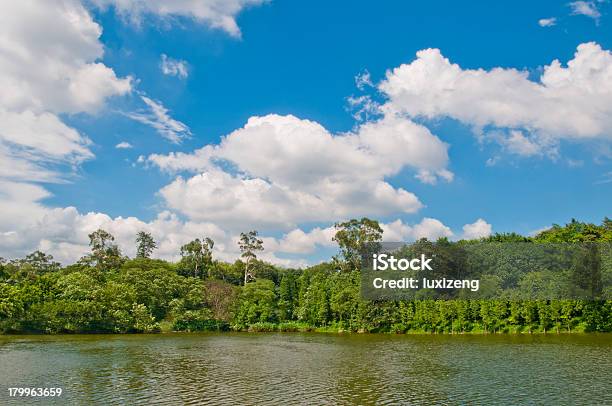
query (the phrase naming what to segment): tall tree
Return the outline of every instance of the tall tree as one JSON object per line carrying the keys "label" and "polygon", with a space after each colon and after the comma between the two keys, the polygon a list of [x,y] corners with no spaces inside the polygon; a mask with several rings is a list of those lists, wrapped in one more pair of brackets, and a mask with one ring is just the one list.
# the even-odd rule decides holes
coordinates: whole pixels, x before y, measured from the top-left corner
{"label": "tall tree", "polygon": [[58,270],[60,269],[60,264],[53,260],[53,256],[45,253],[41,251],[37,250],[28,255],[23,259],[19,261],[21,266],[30,266],[37,274],[41,274]]}
{"label": "tall tree", "polygon": [[205,270],[212,265],[212,250],[214,246],[214,241],[207,237],[201,239],[196,239],[186,244],[181,247],[181,257],[182,255],[181,264],[195,277],[205,277]]}
{"label": "tall tree", "polygon": [[115,237],[103,229],[99,229],[88,235],[90,242],[89,244],[92,252],[90,256],[85,258],[89,262],[93,262],[96,267],[106,270],[119,267],[121,264],[123,259],[119,247],[114,243]]}
{"label": "tall tree", "polygon": [[333,241],[337,242],[339,246],[342,259],[334,257],[334,262],[339,266],[341,270],[357,270],[361,268],[361,264],[362,256],[370,252],[376,252],[382,239],[383,231],[378,222],[365,217],[359,220],[354,219],[334,225],[336,232]]}
{"label": "tall tree", "polygon": [[136,258],[150,258],[153,251],[157,248],[157,244],[153,238],[151,234],[144,231],[139,231],[136,238],[137,247],[137,251]]}
{"label": "tall tree", "polygon": [[241,256],[244,260],[244,284],[246,285],[249,280],[254,279],[253,264],[257,257],[255,252],[263,251],[263,241],[258,238],[258,232],[254,230],[245,233],[241,233],[238,244],[241,252]]}

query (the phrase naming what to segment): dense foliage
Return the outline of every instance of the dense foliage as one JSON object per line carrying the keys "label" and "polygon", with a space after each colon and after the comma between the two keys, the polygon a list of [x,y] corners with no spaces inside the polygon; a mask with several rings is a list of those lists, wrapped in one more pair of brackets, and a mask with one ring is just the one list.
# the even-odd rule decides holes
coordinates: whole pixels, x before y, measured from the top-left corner
{"label": "dense foliage", "polygon": [[[143,232],[137,234],[137,258],[130,259],[123,256],[109,233],[99,230],[90,235],[91,253],[72,266],[61,267],[50,255],[37,251],[22,259],[7,261],[0,259],[0,332],[41,332],[46,333],[187,331],[210,330],[291,331],[306,330],[377,332],[440,332],[488,332],[612,331],[612,301],[552,300],[453,300],[365,301],[360,297],[360,274],[355,265],[361,243],[381,241],[382,231],[375,221],[362,219],[337,224],[336,240],[339,244],[341,255],[329,262],[302,269],[283,269],[258,260],[256,254],[264,248],[256,232],[243,233],[241,241],[242,259],[232,264],[214,260],[212,256],[213,241],[207,238],[197,239],[181,247],[182,259],[176,263],[149,258],[157,245],[151,236]],[[612,241],[612,221],[606,218],[600,226],[574,221],[564,226],[554,226],[532,238],[514,234],[497,234],[481,241],[488,242],[555,242]]]}

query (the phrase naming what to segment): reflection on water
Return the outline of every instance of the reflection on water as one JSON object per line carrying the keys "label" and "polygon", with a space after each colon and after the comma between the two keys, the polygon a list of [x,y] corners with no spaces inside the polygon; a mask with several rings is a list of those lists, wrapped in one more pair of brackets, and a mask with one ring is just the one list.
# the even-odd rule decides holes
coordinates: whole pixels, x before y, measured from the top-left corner
{"label": "reflection on water", "polygon": [[608,335],[460,336],[327,335],[320,334],[199,334],[55,336],[0,336],[0,404],[53,404],[51,399],[38,400],[8,397],[8,387],[63,387],[64,393],[56,404],[280,404],[432,404],[612,404],[612,337]]}

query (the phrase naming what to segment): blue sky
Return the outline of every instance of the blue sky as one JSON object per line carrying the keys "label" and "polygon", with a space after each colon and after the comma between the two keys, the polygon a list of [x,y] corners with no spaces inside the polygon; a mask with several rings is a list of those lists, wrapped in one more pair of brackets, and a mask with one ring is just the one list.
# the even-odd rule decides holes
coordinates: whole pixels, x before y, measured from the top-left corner
{"label": "blue sky", "polygon": [[[181,152],[190,155],[206,145],[218,145],[222,137],[244,127],[251,116],[290,115],[320,124],[331,136],[360,132],[361,127],[386,117],[379,111],[367,120],[356,120],[348,98],[363,96],[376,105],[400,109],[401,117],[431,132],[436,149],[446,142],[448,157],[432,167],[406,159],[397,168],[384,172],[376,179],[415,195],[423,207],[407,209],[405,205],[369,213],[366,207],[351,212],[339,203],[338,211],[376,217],[386,224],[398,220],[410,228],[427,218],[436,219],[460,239],[463,226],[482,219],[480,233],[514,231],[526,233],[574,218],[594,222],[611,215],[612,187],[610,109],[603,106],[612,93],[612,76],[599,76],[587,84],[608,91],[593,99],[592,116],[599,128],[581,131],[581,116],[575,120],[578,129],[565,131],[524,112],[510,125],[499,125],[500,113],[474,113],[459,101],[432,102],[433,116],[413,102],[380,89],[388,71],[417,60],[416,51],[433,48],[462,70],[517,69],[538,83],[545,67],[557,58],[565,68],[582,43],[596,43],[603,55],[612,49],[609,2],[409,2],[369,2],[275,1],[250,5],[223,12],[235,19],[241,35],[218,23],[218,15],[198,17],[196,0],[193,7],[165,15],[153,6],[148,10],[122,9],[110,1],[94,1],[83,6],[88,18],[103,31],[97,40],[104,52],[87,63],[100,63],[112,70],[117,80],[131,77],[131,89],[100,96],[102,106],[93,111],[44,107],[90,142],[87,147],[93,156],[76,162],[60,161],[61,182],[50,182],[22,177],[20,181],[46,190],[49,196],[31,200],[42,219],[50,209],[74,207],[81,217],[93,212],[107,217],[83,220],[83,230],[105,224],[123,234],[114,219],[133,217],[163,240],[163,231],[150,224],[165,210],[181,223],[204,222],[202,232],[216,226],[229,242],[240,227],[223,217],[201,214],[212,208],[210,202],[194,203],[188,208],[160,192],[180,176],[186,181],[207,171],[203,164],[187,167],[177,164],[170,171],[147,158]],[[83,236],[48,236],[39,240],[28,237],[28,246],[6,241],[5,249],[9,254],[39,247],[67,251],[59,257],[70,258],[85,246]],[[150,124],[134,118],[137,114],[153,117],[143,97],[168,110],[167,119],[187,126],[178,143],[166,139]],[[262,223],[262,234],[280,240],[293,230],[326,229],[332,222],[328,216],[295,216],[283,225]],[[240,162],[229,162],[222,172],[241,179],[259,178],[300,193],[299,180],[277,181]],[[187,77],[163,74],[162,55],[187,67]],[[37,221],[26,231],[0,219],[0,232],[33,235],[44,221]],[[450,181],[438,173],[427,183],[414,177],[423,167],[454,174]],[[575,102],[560,96],[576,91],[571,88],[555,95],[554,110],[571,110]],[[279,248],[274,257],[318,257],[312,250],[284,252]],[[442,97],[432,91],[403,88],[421,98]],[[474,108],[488,103],[485,90],[474,95]],[[367,72],[371,83],[359,89],[355,78]],[[175,247],[188,234],[172,229],[181,236],[167,247]],[[495,121],[476,130],[476,120]],[[227,149],[220,158],[244,153]],[[243,218],[235,218],[249,228],[250,213]],[[414,229],[398,234],[403,237],[417,236]],[[178,200],[194,195],[183,189]],[[521,150],[511,140],[527,142]],[[497,84],[484,78],[483,88]],[[315,238],[319,250],[328,247]],[[122,141],[132,148],[115,148]],[[125,239],[135,230],[124,231]],[[456,100],[464,100],[458,89]],[[269,204],[255,200],[254,206]],[[435,72],[428,79],[436,82]]]}

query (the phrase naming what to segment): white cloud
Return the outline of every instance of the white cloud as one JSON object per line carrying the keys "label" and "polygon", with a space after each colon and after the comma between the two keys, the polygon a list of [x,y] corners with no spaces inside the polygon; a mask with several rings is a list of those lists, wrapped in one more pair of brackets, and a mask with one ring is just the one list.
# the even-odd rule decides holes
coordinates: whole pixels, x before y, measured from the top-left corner
{"label": "white cloud", "polygon": [[266,0],[182,0],[178,1],[154,0],[90,0],[95,4],[101,7],[113,6],[117,12],[136,24],[140,24],[143,16],[149,14],[165,19],[175,17],[188,18],[209,25],[213,28],[221,29],[238,38],[241,34],[235,19],[237,14],[246,7],[262,4]]}
{"label": "white cloud", "polygon": [[595,2],[591,1],[576,1],[569,3],[569,5],[572,11],[572,15],[583,15],[591,18],[598,21],[601,16],[601,14]]}
{"label": "white cloud", "polygon": [[531,156],[540,154],[541,150],[540,146],[536,143],[528,138],[520,131],[516,130],[511,130],[508,138],[503,141],[510,152],[523,156]]}
{"label": "white cloud", "polygon": [[[0,138],[0,253],[15,258],[38,248],[51,253],[64,263],[72,262],[88,251],[87,234],[101,227],[114,234],[126,254],[134,256],[134,239],[138,230],[150,231],[159,242],[158,257],[176,260],[181,245],[196,237],[209,236],[216,240],[215,254],[219,259],[234,260],[239,254],[236,243],[237,234],[243,227],[264,226],[288,231],[282,238],[264,237],[268,248],[261,257],[275,263],[294,265],[302,262],[280,258],[277,253],[310,253],[318,247],[332,245],[333,227],[315,228],[306,232],[297,227],[303,223],[333,221],[362,215],[377,216],[417,212],[423,205],[414,194],[390,184],[387,179],[410,170],[421,182],[451,181],[453,175],[448,168],[448,146],[426,128],[405,117],[402,112],[386,111],[376,120],[368,120],[347,134],[332,134],[317,123],[288,116],[252,117],[245,126],[224,137],[219,144],[207,146],[191,154],[153,155],[147,160],[165,170],[195,172],[186,178],[178,177],[160,191],[168,207],[187,216],[187,220],[181,220],[176,213],[165,211],[148,223],[133,217],[111,217],[102,213],[79,213],[75,207],[47,208],[43,201],[51,195],[43,187],[28,182],[62,181],[62,169],[75,167],[92,156],[89,138],[62,122],[61,114],[93,113],[102,108],[108,98],[131,93],[133,84],[131,78],[119,78],[112,69],[102,63],[103,47],[100,42],[101,28],[77,0],[41,3],[27,1],[0,3]],[[98,0],[99,5],[114,5],[117,11],[135,20],[149,13],[162,17],[191,17],[239,36],[234,17],[246,4],[258,4],[262,1],[183,1],[177,2],[114,0]],[[191,134],[188,127],[170,116],[167,109],[159,102],[140,94],[146,109],[129,116],[154,128],[174,143]],[[453,236],[452,231],[437,219],[425,218],[415,225],[407,225],[399,221],[383,225],[388,235],[411,239]],[[180,67],[167,65],[168,73],[183,75]],[[371,85],[371,78],[362,76],[358,86]],[[130,147],[128,142],[120,142],[116,148]]]}
{"label": "white cloud", "polygon": [[404,64],[388,72],[385,80],[379,84],[379,88],[389,99],[381,108],[387,114],[392,113],[432,119],[443,117],[451,117],[472,126],[479,133],[487,127],[509,130],[520,130],[536,138],[611,139],[612,133],[612,54],[595,43],[585,43],[578,46],[575,56],[564,68],[557,59],[545,67],[538,81],[529,80],[527,72],[514,69],[500,68],[471,70],[462,68],[443,57],[438,49],[428,49],[417,52],[417,59],[408,64]]}
{"label": "white cloud", "polygon": [[44,214],[46,209],[39,203],[39,201],[50,196],[50,193],[40,186],[26,183],[0,179],[0,232],[8,233],[18,240],[21,236],[15,232],[32,221],[32,219],[38,218]]}
{"label": "white cloud", "polygon": [[319,247],[332,247],[337,244],[332,240],[336,232],[335,227],[331,227],[323,228],[317,227],[307,232],[297,228],[283,235],[282,239],[267,239],[266,244],[271,250],[284,253],[299,254],[309,254],[314,252]]}
{"label": "white cloud", "polygon": [[[4,226],[11,224],[12,228],[0,231],[0,250],[3,256],[10,258],[22,257],[36,249],[52,254],[59,261],[64,264],[72,263],[90,251],[88,234],[100,228],[104,229],[111,233],[124,254],[135,257],[135,235],[140,231],[150,232],[158,244],[158,248],[154,253],[154,257],[174,261],[180,259],[180,247],[195,238],[210,237],[215,241],[214,257],[226,261],[235,261],[240,255],[237,243],[238,235],[226,232],[214,224],[205,222],[180,221],[176,215],[169,212],[162,212],[150,222],[145,222],[133,217],[120,217],[112,218],[106,214],[93,212],[82,214],[72,207],[50,209],[40,206],[35,200],[46,196],[44,189],[23,190],[24,184],[16,184],[17,190],[9,185],[8,193],[13,193],[20,203],[8,208],[4,199],[0,200],[0,220]],[[259,257],[269,262],[285,266],[302,266],[307,263],[303,260],[284,259],[277,256],[274,250],[281,245],[274,239],[265,238],[270,243]],[[17,219],[7,223],[4,219],[16,214]],[[7,191],[6,185],[2,184],[3,193]]]}
{"label": "white cloud", "polygon": [[113,70],[98,61],[103,55],[103,45],[98,41],[103,30],[77,1],[49,2],[24,1],[0,2],[0,104],[3,108],[13,111],[24,111],[60,113],[92,112],[100,108],[108,97],[128,93],[131,89],[131,78],[117,78]]}
{"label": "white cloud", "polygon": [[[361,125],[355,132],[339,135],[332,135],[318,123],[289,116],[268,115],[250,118],[245,126],[224,137],[219,145],[208,145],[192,154],[176,153],[165,155],[150,155],[148,161],[169,172],[188,171],[201,173],[187,179],[180,177],[159,191],[169,207],[200,221],[221,221],[225,224],[251,223],[269,227],[274,225],[289,228],[301,223],[313,221],[330,221],[362,215],[378,216],[399,213],[413,213],[423,206],[415,195],[403,189],[392,186],[384,180],[406,168],[412,168],[420,180],[433,184],[439,177],[450,182],[453,174],[446,168],[448,163],[447,146],[424,127],[409,120],[393,116]],[[235,170],[227,172],[227,166],[221,163],[229,163]]]}
{"label": "white cloud", "polygon": [[467,224],[463,226],[463,232],[462,239],[478,239],[484,237],[490,236],[492,233],[492,226],[485,221],[481,217],[475,221],[475,222],[471,224]]}
{"label": "white cloud", "polygon": [[60,181],[63,177],[61,169],[71,168],[94,155],[89,149],[89,139],[64,123],[58,115],[84,112],[91,113],[100,109],[108,97],[129,93],[133,85],[130,78],[118,78],[112,69],[99,62],[103,54],[103,47],[99,40],[102,30],[78,1],[68,0],[61,2],[38,2],[25,0],[18,2],[0,2],[0,109],[0,178],[23,181]]}
{"label": "white cloud", "polygon": [[163,74],[171,76],[175,76],[181,79],[184,79],[188,77],[188,71],[187,62],[182,60],[178,60],[171,58],[164,54],[162,54],[161,57],[160,68]]}
{"label": "white cloud", "polygon": [[90,141],[75,130],[65,125],[55,114],[47,113],[35,113],[29,110],[21,112],[8,111],[0,108],[0,162],[0,177],[15,179],[35,181],[57,181],[62,177],[54,167],[63,164],[74,165],[93,157],[93,153],[88,149]]}
{"label": "white cloud", "polygon": [[315,221],[328,221],[367,214],[372,215],[380,215],[390,212],[414,212],[422,205],[414,195],[402,189],[395,189],[383,181],[352,185],[347,182],[320,185],[319,194],[297,189],[295,190],[258,178],[247,178],[236,176],[217,170],[211,170],[185,180],[179,177],[159,192],[170,208],[177,210],[194,220],[219,222],[230,228],[235,229],[247,224],[261,228],[291,228],[299,223]]}
{"label": "white cloud", "polygon": [[532,231],[528,233],[529,236],[534,237],[541,233],[542,232],[549,230],[552,227],[548,226],[546,226]]}
{"label": "white cloud", "polygon": [[118,149],[130,149],[134,147],[128,142],[124,141],[121,142],[115,145],[115,148]]}
{"label": "white cloud", "polygon": [[360,90],[365,90],[366,87],[372,87],[373,85],[369,71],[366,70],[361,73],[355,76],[355,83],[356,87]]}
{"label": "white cloud", "polygon": [[[559,140],[544,134],[537,135],[520,130],[510,130],[506,131],[498,130],[487,132],[481,139],[483,141],[488,141],[497,143],[502,146],[503,150],[507,153],[523,157],[546,156],[552,159],[557,159],[559,156]],[[498,154],[494,158],[490,158],[487,162],[487,166],[493,166],[502,158]]]}
{"label": "white cloud", "polygon": [[[20,184],[0,184],[0,221],[4,226],[0,233],[0,251],[6,258],[19,258],[37,249],[51,254],[63,264],[73,263],[89,251],[88,234],[100,228],[104,229],[111,233],[124,254],[131,257],[135,256],[135,239],[138,231],[150,232],[159,245],[153,257],[174,261],[180,259],[180,247],[195,238],[210,237],[215,241],[214,255],[217,259],[232,262],[241,256],[237,243],[240,230],[230,232],[213,223],[204,221],[185,221],[178,218],[176,214],[166,211],[161,212],[152,221],[146,222],[134,217],[112,217],[98,212],[80,213],[75,207],[57,208],[47,208],[39,204],[39,200],[49,196],[45,190],[36,186]],[[332,239],[336,230],[331,226],[326,228],[316,227],[307,232],[297,227],[278,238],[262,235],[265,250],[259,257],[277,265],[300,267],[309,264],[304,258],[292,259],[283,258],[281,254],[308,255],[323,247],[336,247]],[[385,241],[412,241],[424,237],[434,241],[440,237],[453,237],[452,231],[437,219],[425,218],[413,226],[406,225],[400,220],[382,225]],[[10,194],[10,199],[4,199]]]}
{"label": "white cloud", "polygon": [[128,113],[127,116],[139,122],[152,127],[163,137],[174,143],[180,143],[182,139],[191,135],[190,129],[186,124],[174,119],[168,114],[169,110],[162,105],[161,102],[153,100],[147,96],[141,95],[141,99],[147,105],[147,110],[143,111]]}
{"label": "white cloud", "polygon": [[355,120],[359,122],[369,121],[378,117],[382,115],[379,103],[373,100],[370,95],[362,95],[360,96],[350,96],[346,98],[348,105],[348,111],[352,111],[352,115]]}
{"label": "white cloud", "polygon": [[543,18],[539,20],[538,19],[538,24],[542,27],[548,27],[555,26],[557,22],[557,19],[554,17],[550,17],[552,18]]}
{"label": "white cloud", "polygon": [[356,132],[337,135],[333,135],[316,122],[300,119],[290,115],[282,116],[272,114],[261,117],[251,117],[245,126],[229,134],[217,145],[207,145],[191,154],[173,153],[166,155],[153,154],[147,159],[167,172],[189,171],[197,172],[211,168],[215,159],[228,160],[252,176],[268,178],[290,186],[309,186],[328,177],[356,179],[377,179],[395,174],[406,166],[426,170],[444,178],[450,177],[446,169],[448,162],[447,145],[422,126],[408,120],[390,116],[375,122],[369,122],[359,127]]}
{"label": "white cloud", "polygon": [[422,238],[426,238],[431,241],[434,241],[442,237],[451,237],[454,235],[451,229],[435,218],[424,218],[418,223],[412,226],[406,224],[399,220],[385,224],[381,224],[381,228],[383,229],[383,240],[387,242],[397,242],[414,241]]}
{"label": "white cloud", "polygon": [[[332,226],[325,228],[317,227],[307,232],[297,228],[285,234],[279,239],[266,239],[266,246],[271,248],[277,252],[297,254],[309,254],[314,252],[319,247],[335,247],[336,243],[332,240],[337,230]],[[383,241],[388,242],[409,242],[424,238],[433,241],[443,237],[451,238],[455,235],[450,228],[437,219],[425,217],[418,223],[411,226],[398,219],[392,222],[386,223],[380,223],[383,233]]]}

